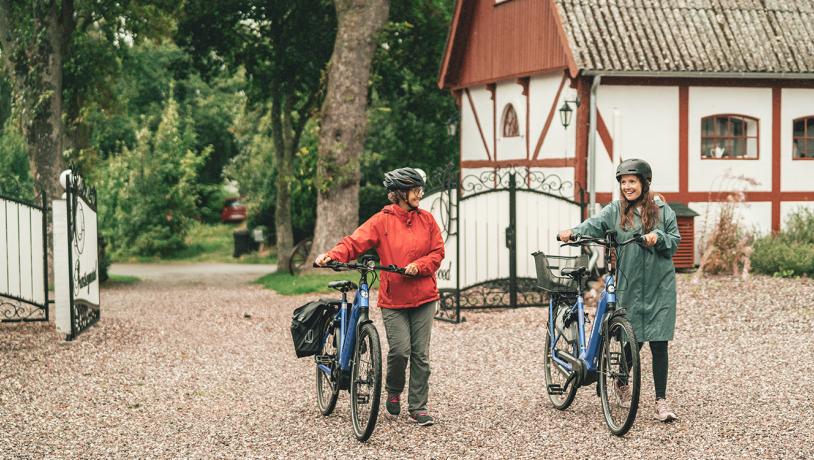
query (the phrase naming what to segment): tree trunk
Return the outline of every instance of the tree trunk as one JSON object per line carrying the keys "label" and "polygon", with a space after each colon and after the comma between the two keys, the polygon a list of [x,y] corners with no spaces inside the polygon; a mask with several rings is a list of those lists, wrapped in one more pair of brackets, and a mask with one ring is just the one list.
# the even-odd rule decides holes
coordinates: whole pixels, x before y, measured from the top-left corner
{"label": "tree trunk", "polygon": [[389,0],[335,0],[338,24],[337,37],[329,66],[327,94],[321,112],[316,185],[318,194],[314,242],[305,266],[309,268],[318,254],[329,249],[345,235],[351,234],[358,224],[358,201],[360,174],[359,159],[363,150],[367,124],[367,101],[370,69],[375,47],[377,33],[386,22],[389,12]]}
{"label": "tree trunk", "polygon": [[283,107],[281,88],[277,87],[272,90],[272,106],[271,111],[272,137],[274,145],[277,174],[276,188],[275,223],[277,262],[277,271],[282,272],[287,271],[293,248],[293,232],[290,201],[291,197],[290,184],[293,177],[293,155],[297,147],[295,143],[290,121],[292,109],[290,99],[286,100],[285,107]]}

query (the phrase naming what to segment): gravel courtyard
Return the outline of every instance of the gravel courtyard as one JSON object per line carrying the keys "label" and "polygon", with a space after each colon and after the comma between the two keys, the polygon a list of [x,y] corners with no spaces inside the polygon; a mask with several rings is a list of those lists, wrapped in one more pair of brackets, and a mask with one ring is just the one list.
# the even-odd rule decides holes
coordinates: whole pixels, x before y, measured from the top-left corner
{"label": "gravel courtyard", "polygon": [[[173,284],[160,280],[102,289],[103,320],[73,342],[63,342],[49,325],[0,325],[0,458],[289,458],[350,456],[372,458],[545,458],[671,458],[813,458],[814,446],[814,281],[755,277],[747,281],[716,277],[695,285],[683,274],[679,282],[679,307],[676,340],[671,343],[668,394],[681,420],[666,426],[652,420],[654,397],[648,347],[643,348],[644,383],[640,414],[631,432],[621,440],[610,435],[602,421],[600,403],[592,387],[581,389],[573,406],[565,412],[554,411],[545,395],[542,367],[544,309],[467,313],[465,324],[436,323],[433,330],[430,408],[437,421],[433,427],[418,428],[404,415],[396,419],[383,414],[369,443],[359,444],[352,435],[347,393],[342,392],[335,414],[325,418],[316,410],[313,361],[294,357],[288,330],[292,309],[315,296],[285,297],[252,285],[236,286],[205,282]],[[382,337],[384,332],[379,311],[371,310]]]}

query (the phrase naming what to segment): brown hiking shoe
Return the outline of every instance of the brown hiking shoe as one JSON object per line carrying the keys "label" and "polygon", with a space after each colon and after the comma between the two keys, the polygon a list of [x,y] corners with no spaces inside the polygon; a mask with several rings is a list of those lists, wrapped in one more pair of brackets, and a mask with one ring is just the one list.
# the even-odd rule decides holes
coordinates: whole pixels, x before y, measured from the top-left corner
{"label": "brown hiking shoe", "polygon": [[655,418],[660,421],[665,423],[677,420],[677,416],[673,410],[670,407],[666,400],[667,399],[656,399],[656,411]]}

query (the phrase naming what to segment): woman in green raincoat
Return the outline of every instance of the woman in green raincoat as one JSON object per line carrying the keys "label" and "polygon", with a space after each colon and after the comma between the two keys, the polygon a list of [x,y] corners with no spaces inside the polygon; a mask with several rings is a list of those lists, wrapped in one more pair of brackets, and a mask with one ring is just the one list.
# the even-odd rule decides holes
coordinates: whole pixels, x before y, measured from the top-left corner
{"label": "woman in green raincoat", "polygon": [[[619,183],[622,197],[606,206],[595,216],[588,219],[572,229],[559,232],[561,241],[569,241],[573,233],[594,237],[604,237],[607,230],[615,230],[619,241],[630,239],[635,232],[643,235],[643,245],[629,245],[620,250],[617,255],[622,274],[617,281],[617,291],[620,304],[626,309],[628,318],[633,327],[640,349],[644,342],[649,342],[653,360],[653,370],[656,398],[656,418],[664,423],[677,419],[666,400],[666,387],[668,371],[668,342],[673,339],[676,319],[676,278],[672,258],[680,240],[675,213],[658,195],[651,192],[652,170],[648,163],[642,160],[630,159],[621,163],[617,169],[616,178]],[[629,401],[629,390],[626,385],[620,385],[621,399]]]}

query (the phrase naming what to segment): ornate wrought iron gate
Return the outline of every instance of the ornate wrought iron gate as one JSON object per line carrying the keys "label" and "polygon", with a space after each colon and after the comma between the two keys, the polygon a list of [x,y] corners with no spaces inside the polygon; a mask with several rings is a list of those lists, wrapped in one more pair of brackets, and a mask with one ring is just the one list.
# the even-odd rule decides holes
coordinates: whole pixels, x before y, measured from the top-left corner
{"label": "ornate wrought iron gate", "polygon": [[80,175],[69,171],[61,176],[66,192],[66,200],[54,201],[53,209],[55,250],[54,263],[55,271],[56,319],[57,330],[71,340],[100,319],[98,264],[98,235],[96,205],[96,190],[85,185]]}
{"label": "ornate wrought iron gate", "polygon": [[3,322],[48,321],[48,290],[47,205],[45,193],[42,192],[42,205],[0,196],[0,318]]}
{"label": "ornate wrought iron gate", "polygon": [[[544,305],[543,293],[536,288],[536,272],[530,253],[540,249],[548,254],[575,255],[577,250],[570,248],[560,248],[553,238],[557,231],[574,225],[580,221],[585,207],[583,191],[575,189],[574,184],[555,175],[521,169],[488,170],[477,174],[455,175],[436,181],[438,191],[427,195],[422,201],[422,207],[432,212],[440,226],[445,240],[446,257],[436,276],[442,298],[435,318],[459,323],[462,309],[500,308]],[[579,195],[579,201],[572,198]]]}

